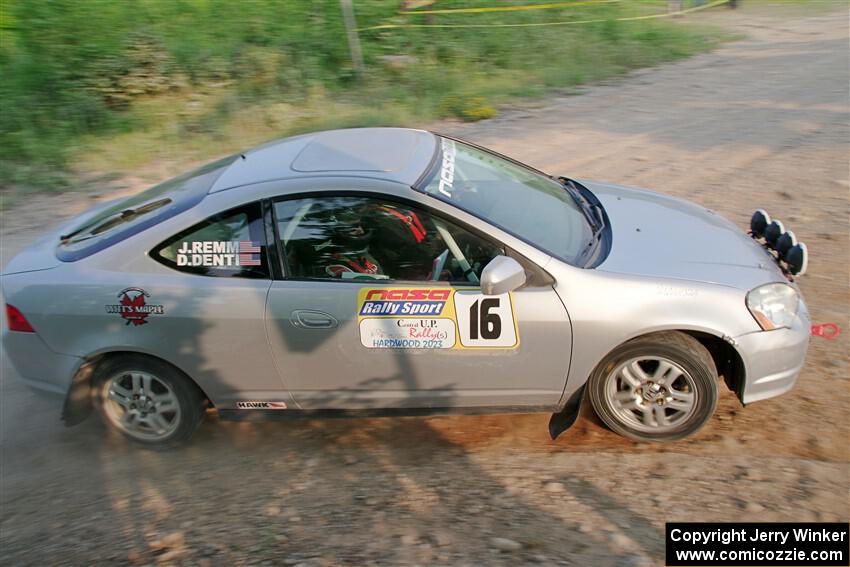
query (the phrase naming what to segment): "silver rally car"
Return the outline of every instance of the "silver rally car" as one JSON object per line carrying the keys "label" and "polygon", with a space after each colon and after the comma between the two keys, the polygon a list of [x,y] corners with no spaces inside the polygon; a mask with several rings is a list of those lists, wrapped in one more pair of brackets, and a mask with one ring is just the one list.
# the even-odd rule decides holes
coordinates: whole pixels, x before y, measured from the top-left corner
{"label": "silver rally car", "polygon": [[750,236],[705,207],[645,190],[553,177],[475,145],[424,131],[380,128],[328,131],[281,140],[211,164],[131,197],[84,213],[33,243],[4,267],[2,281],[8,326],[3,336],[5,351],[24,382],[65,396],[64,420],[72,426],[96,408],[109,425],[147,445],[170,445],[190,438],[208,408],[215,407],[222,418],[506,412],[552,412],[549,430],[553,438],[574,423],[584,396],[613,431],[640,440],[673,440],[692,434],[705,424],[715,409],[721,377],[745,404],[779,395],[791,389],[803,364],[809,340],[810,318],[793,278],[805,271],[806,247],[762,210],[754,215]]}

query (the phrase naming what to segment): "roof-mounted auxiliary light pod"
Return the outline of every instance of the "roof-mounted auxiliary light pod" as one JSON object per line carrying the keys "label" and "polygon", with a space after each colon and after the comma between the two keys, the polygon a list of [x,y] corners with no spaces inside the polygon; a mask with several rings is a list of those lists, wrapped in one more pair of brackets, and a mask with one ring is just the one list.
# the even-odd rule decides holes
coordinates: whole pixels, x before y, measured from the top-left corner
{"label": "roof-mounted auxiliary light pod", "polygon": [[805,243],[797,241],[795,234],[791,230],[786,231],[782,222],[777,219],[772,219],[765,209],[757,209],[752,215],[750,225],[750,235],[757,240],[763,239],[766,247],[776,252],[777,259],[784,270],[792,275],[799,276],[805,274],[808,264],[808,251]]}
{"label": "roof-mounted auxiliary light pod", "polygon": [[776,242],[775,249],[779,255],[780,259],[785,260],[788,252],[793,246],[797,245],[797,241],[794,232],[789,230],[780,235]]}
{"label": "roof-mounted auxiliary light pod", "polygon": [[786,255],[785,261],[788,266],[789,271],[794,275],[800,276],[806,273],[808,265],[808,251],[805,243],[800,242],[789,249]]}
{"label": "roof-mounted auxiliary light pod", "polygon": [[767,243],[770,248],[776,250],[776,244],[778,239],[785,231],[784,224],[778,220],[773,220],[767,227],[764,233],[764,237]]}
{"label": "roof-mounted auxiliary light pod", "polygon": [[763,209],[757,209],[751,217],[751,233],[753,237],[760,238],[764,236],[765,230],[772,220],[769,214]]}

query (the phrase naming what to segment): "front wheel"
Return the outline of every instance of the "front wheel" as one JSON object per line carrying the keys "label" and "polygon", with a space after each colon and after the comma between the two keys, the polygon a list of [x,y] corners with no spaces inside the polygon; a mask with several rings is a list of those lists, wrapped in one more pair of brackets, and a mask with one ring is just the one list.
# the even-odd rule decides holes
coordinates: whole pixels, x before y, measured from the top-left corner
{"label": "front wheel", "polygon": [[680,332],[664,332],[634,339],[617,348],[592,374],[589,381],[589,396],[596,413],[607,426],[617,433],[641,441],[666,441],[679,439],[695,433],[709,420],[715,409],[719,392],[716,367],[710,354],[704,346],[691,336]]}
{"label": "front wheel", "polygon": [[145,445],[160,448],[176,445],[189,439],[201,421],[204,413],[203,396],[191,381],[178,370],[161,361],[137,355],[130,355],[108,361],[99,368],[95,380],[96,403],[106,423],[132,440]]}

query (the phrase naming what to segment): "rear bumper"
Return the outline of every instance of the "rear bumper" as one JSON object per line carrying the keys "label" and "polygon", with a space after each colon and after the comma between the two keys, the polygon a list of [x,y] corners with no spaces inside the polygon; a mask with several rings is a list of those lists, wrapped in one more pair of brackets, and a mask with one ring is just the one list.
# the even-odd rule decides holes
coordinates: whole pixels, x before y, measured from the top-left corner
{"label": "rear bumper", "polygon": [[2,339],[4,353],[23,382],[37,389],[59,394],[64,396],[69,388],[73,377],[82,362],[81,358],[74,356],[55,353],[49,349],[42,339],[35,333],[24,333],[5,330]]}
{"label": "rear bumper", "polygon": [[810,320],[804,305],[801,305],[800,312],[792,327],[768,331],[763,331],[746,334],[734,339],[745,366],[746,375],[740,399],[746,404],[778,396],[787,392],[793,387],[804,364],[810,338]]}

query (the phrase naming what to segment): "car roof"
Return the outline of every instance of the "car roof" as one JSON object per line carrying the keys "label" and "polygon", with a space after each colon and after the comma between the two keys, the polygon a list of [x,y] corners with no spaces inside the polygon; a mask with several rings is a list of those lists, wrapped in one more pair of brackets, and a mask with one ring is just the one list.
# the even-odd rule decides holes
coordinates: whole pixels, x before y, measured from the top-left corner
{"label": "car roof", "polygon": [[255,148],[241,155],[217,180],[210,189],[209,194],[266,181],[321,176],[342,176],[367,177],[396,182],[411,186],[419,179],[429,166],[435,154],[438,138],[428,131],[399,128],[355,128],[319,132],[275,141]]}

